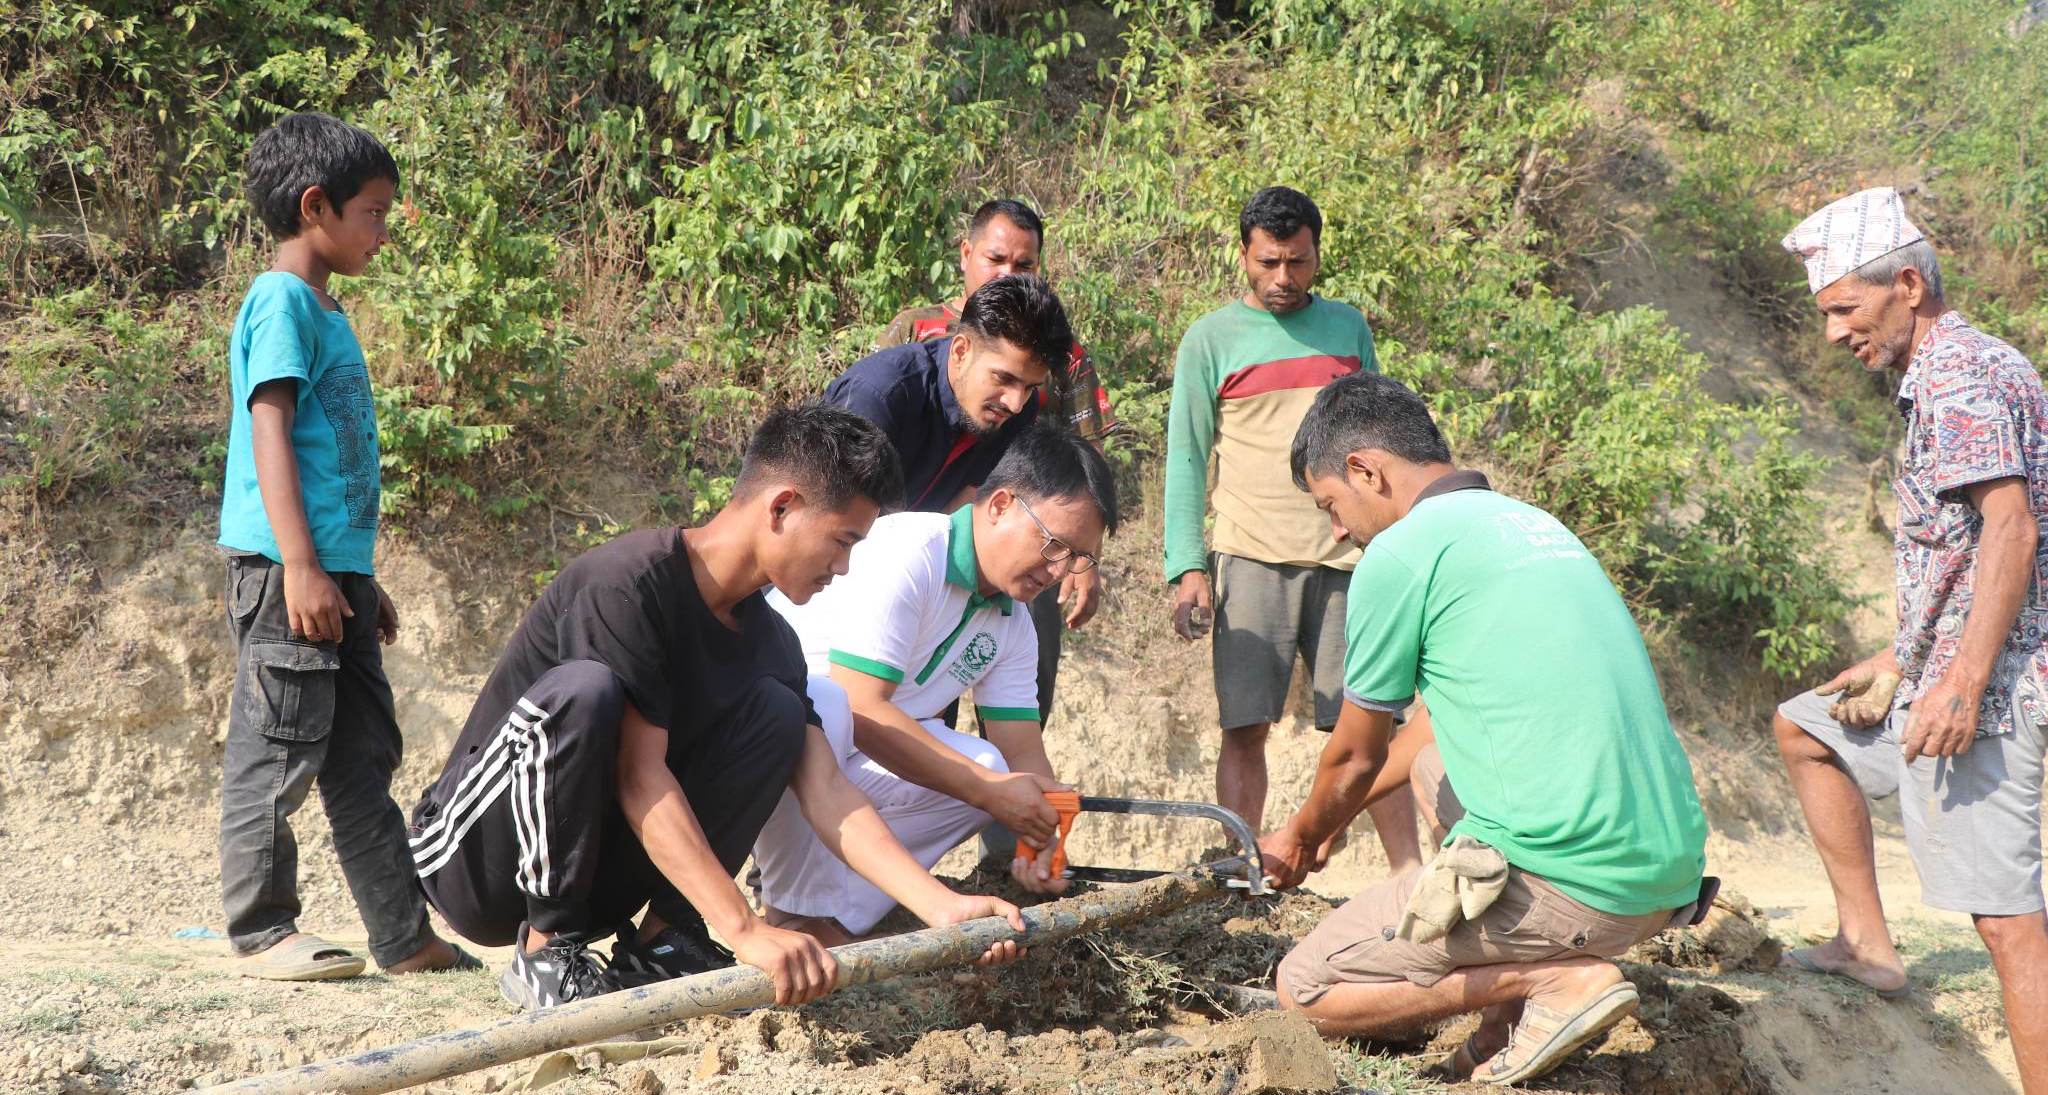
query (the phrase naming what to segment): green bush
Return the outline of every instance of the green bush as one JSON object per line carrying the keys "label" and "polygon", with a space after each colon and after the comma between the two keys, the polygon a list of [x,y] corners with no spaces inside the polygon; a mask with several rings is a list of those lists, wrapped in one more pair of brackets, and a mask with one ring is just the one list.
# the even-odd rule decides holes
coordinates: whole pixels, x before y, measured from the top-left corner
{"label": "green bush", "polygon": [[403,508],[427,489],[475,499],[473,486],[453,470],[469,457],[512,435],[511,417],[542,413],[555,394],[576,339],[566,330],[557,275],[558,247],[532,203],[543,182],[543,166],[510,112],[504,74],[468,81],[458,75],[441,33],[427,30],[413,47],[387,57],[380,80],[387,93],[355,119],[382,137],[400,167],[403,199],[393,218],[392,241],[364,280],[385,338],[368,348],[379,381],[377,396],[387,511]]}
{"label": "green bush", "polygon": [[646,45],[648,72],[670,100],[678,135],[693,151],[664,163],[667,192],[653,199],[649,268],[656,284],[672,284],[681,298],[714,308],[744,359],[750,339],[786,331],[821,332],[887,315],[917,280],[940,276],[959,200],[951,185],[998,132],[1002,104],[973,95],[961,55],[937,37],[936,7],[890,19],[873,10],[786,0],[762,0],[716,7],[677,9]]}
{"label": "green bush", "polygon": [[[1585,246],[1553,203],[1604,151],[1590,103],[1621,89],[1620,119],[1670,155],[1664,228],[1704,245],[1767,323],[1812,324],[1797,268],[1775,245],[1795,217],[1848,186],[1912,175],[1963,307],[2026,345],[2047,335],[2048,33],[2006,34],[2007,7],[1956,0],[1675,0],[1667,5],[1532,5],[1505,0],[1128,0],[1017,17],[1005,34],[951,35],[936,8],[769,0],[577,0],[557,5],[344,3],[315,11],[262,0],[156,10],[124,0],[40,0],[0,27],[0,314],[8,355],[5,474],[46,500],[146,471],[162,400],[217,406],[227,290],[209,293],[205,322],[170,321],[209,277],[255,264],[237,176],[246,142],[283,111],[320,107],[367,125],[390,143],[405,175],[393,245],[345,295],[372,358],[392,506],[463,504],[495,521],[533,520],[536,499],[600,458],[662,480],[661,513],[699,514],[722,498],[748,425],[766,405],[813,392],[859,353],[897,306],[949,293],[959,213],[993,191],[1028,195],[1048,208],[1051,272],[1127,426],[1110,446],[1128,484],[1144,486],[1161,453],[1174,347],[1188,322],[1237,293],[1234,211],[1257,186],[1286,181],[1312,192],[1328,216],[1322,291],[1368,311],[1386,368],[1426,393],[1459,452],[1578,529],[1640,612],[1791,674],[1825,657],[1847,602],[1815,538],[1812,460],[1793,451],[1785,407],[1724,407],[1701,388],[1705,365],[1654,311],[1592,315],[1558,290]],[[1881,433],[1890,413],[1869,389],[1823,392]]]}
{"label": "green bush", "polygon": [[1579,41],[1511,4],[1276,4],[1261,31],[1190,48],[1185,30],[1197,17],[1171,4],[1133,13],[1132,54],[1123,61],[1125,109],[1093,119],[1101,133],[1082,169],[1078,201],[1060,225],[1063,266],[1080,271],[1083,326],[1122,288],[1126,310],[1159,317],[1152,323],[1111,322],[1090,344],[1111,362],[1138,364],[1114,390],[1137,449],[1154,452],[1173,333],[1238,291],[1234,212],[1255,188],[1277,181],[1309,189],[1325,212],[1323,292],[1364,307],[1375,322],[1383,367],[1428,396],[1462,460],[1481,462],[1579,532],[1641,613],[1668,616],[1699,634],[1752,642],[1769,670],[1792,675],[1827,657],[1848,599],[1821,559],[1810,490],[1818,465],[1783,448],[1782,408],[1739,409],[1716,402],[1700,387],[1706,364],[1655,311],[1589,316],[1543,286],[1558,252],[1526,205],[1532,165],[1563,158],[1586,113],[1556,70]]}
{"label": "green bush", "polygon": [[90,287],[36,300],[29,319],[14,325],[14,336],[4,343],[8,367],[0,377],[0,462],[0,493],[23,491],[43,504],[61,503],[76,490],[118,487],[140,469],[133,457],[173,430],[165,405],[177,399],[178,348],[185,334],[174,321],[146,319]]}

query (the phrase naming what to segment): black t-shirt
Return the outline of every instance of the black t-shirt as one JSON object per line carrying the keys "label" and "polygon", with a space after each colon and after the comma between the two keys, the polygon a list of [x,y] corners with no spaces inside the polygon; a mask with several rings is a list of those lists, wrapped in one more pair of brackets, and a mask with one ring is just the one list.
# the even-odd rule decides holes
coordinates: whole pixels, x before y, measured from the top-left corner
{"label": "black t-shirt", "polygon": [[667,729],[671,762],[703,735],[718,732],[735,705],[764,677],[782,682],[803,700],[808,721],[817,721],[806,692],[807,671],[797,636],[757,590],[732,610],[739,630],[728,628],[704,605],[679,528],[629,532],[578,557],[559,573],[524,616],[471,712],[454,755],[494,739],[517,700],[547,671],[568,661],[592,660],[606,665],[621,680],[626,696],[649,722]]}

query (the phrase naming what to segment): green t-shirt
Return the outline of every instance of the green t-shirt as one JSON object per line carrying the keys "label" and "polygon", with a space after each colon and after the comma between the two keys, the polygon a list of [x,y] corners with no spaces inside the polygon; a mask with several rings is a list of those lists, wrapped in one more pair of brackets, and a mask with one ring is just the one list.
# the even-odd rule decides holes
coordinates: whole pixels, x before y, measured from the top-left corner
{"label": "green t-shirt", "polygon": [[[1689,761],[1674,733],[1639,629],[1605,572],[1574,534],[1546,512],[1487,489],[1457,489],[1426,496],[1369,544],[1354,572],[1347,601],[1346,699],[1367,708],[1394,710],[1419,693],[1429,710],[1447,776],[1466,814],[1451,830],[1477,838],[1588,906],[1626,917],[1677,908],[1695,900],[1704,867],[1705,820],[1694,789]],[[1460,473],[1460,483],[1484,483],[1476,474]]]}

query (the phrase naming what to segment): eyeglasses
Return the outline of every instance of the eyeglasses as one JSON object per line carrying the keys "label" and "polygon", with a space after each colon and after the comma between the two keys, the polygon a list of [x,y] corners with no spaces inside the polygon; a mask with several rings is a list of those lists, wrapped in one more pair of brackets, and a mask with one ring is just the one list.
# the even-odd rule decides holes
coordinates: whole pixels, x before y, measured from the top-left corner
{"label": "eyeglasses", "polygon": [[1045,541],[1041,548],[1041,558],[1050,563],[1069,563],[1069,573],[1079,573],[1087,571],[1096,566],[1098,559],[1089,553],[1078,551],[1054,536],[1030,508],[1022,497],[1017,497],[1017,503],[1038,527]]}

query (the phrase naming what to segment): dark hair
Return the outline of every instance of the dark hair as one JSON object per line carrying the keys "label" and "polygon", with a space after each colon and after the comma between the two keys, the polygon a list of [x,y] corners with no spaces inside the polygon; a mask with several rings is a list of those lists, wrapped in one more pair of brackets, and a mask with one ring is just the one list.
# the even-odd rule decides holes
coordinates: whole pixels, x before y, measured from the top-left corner
{"label": "dark hair", "polygon": [[813,400],[772,411],[751,436],[733,492],[735,500],[749,497],[777,479],[794,483],[814,502],[826,510],[840,510],[857,497],[868,498],[886,511],[901,504],[904,482],[898,458],[891,441],[878,426],[848,410]]}
{"label": "dark hair", "polygon": [[974,211],[968,224],[966,238],[972,240],[978,237],[991,221],[1000,216],[1008,220],[1017,227],[1034,233],[1041,248],[1044,242],[1044,224],[1039,214],[1026,203],[1013,199],[1003,198],[986,201]]}
{"label": "dark hair", "polygon": [[1070,500],[1085,496],[1093,502],[1103,518],[1106,532],[1114,533],[1120,520],[1112,471],[1103,455],[1091,444],[1070,430],[1049,423],[1038,423],[1014,439],[976,493],[977,501],[985,500],[997,489],[1006,488],[1028,502],[1044,499]]}
{"label": "dark hair", "polygon": [[1028,352],[1057,377],[1064,378],[1074,339],[1062,304],[1046,282],[1035,275],[1015,274],[989,280],[965,299],[958,326],[982,339],[999,340]]}
{"label": "dark hair", "polygon": [[398,184],[399,170],[388,150],[367,131],[323,113],[303,112],[285,117],[260,134],[250,146],[245,166],[245,193],[271,235],[279,240],[294,238],[301,229],[299,213],[302,196],[311,187],[319,186],[337,212],[372,179],[384,178]]}
{"label": "dark hair", "polygon": [[1305,194],[1285,186],[1272,186],[1260,190],[1249,200],[1240,215],[1240,246],[1248,246],[1253,230],[1262,228],[1277,241],[1294,237],[1304,226],[1309,229],[1313,243],[1319,247],[1323,218],[1317,206]]}
{"label": "dark hair", "polygon": [[1362,449],[1379,449],[1415,464],[1451,463],[1450,449],[1421,397],[1398,381],[1376,373],[1360,373],[1334,380],[1320,391],[1302,421],[1291,444],[1290,463],[1295,486],[1306,492],[1310,476],[1340,475],[1347,455]]}

